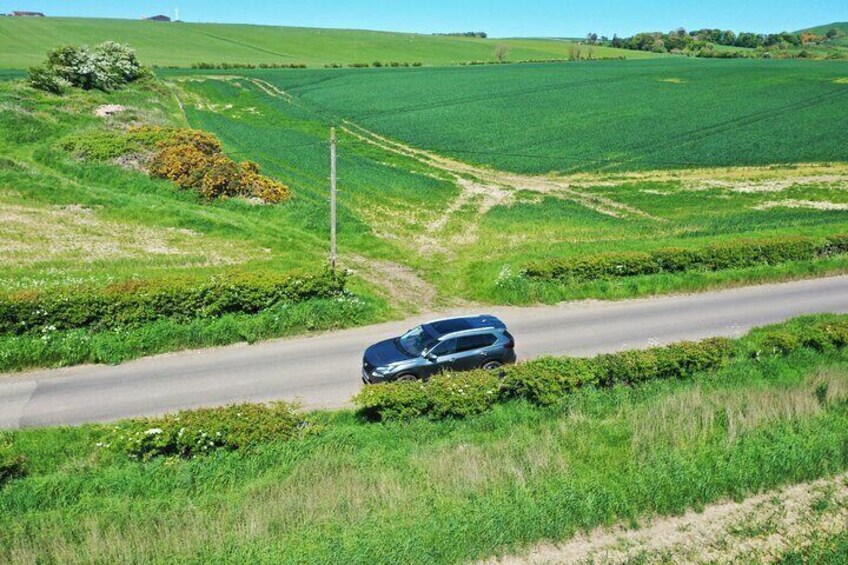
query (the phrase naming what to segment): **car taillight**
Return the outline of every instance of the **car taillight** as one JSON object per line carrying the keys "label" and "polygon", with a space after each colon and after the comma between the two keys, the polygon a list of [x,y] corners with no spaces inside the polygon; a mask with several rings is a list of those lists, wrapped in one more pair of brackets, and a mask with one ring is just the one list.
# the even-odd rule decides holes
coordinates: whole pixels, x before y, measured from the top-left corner
{"label": "car taillight", "polygon": [[504,348],[509,349],[514,349],[515,347],[515,343],[514,339],[510,335],[508,343],[504,344]]}

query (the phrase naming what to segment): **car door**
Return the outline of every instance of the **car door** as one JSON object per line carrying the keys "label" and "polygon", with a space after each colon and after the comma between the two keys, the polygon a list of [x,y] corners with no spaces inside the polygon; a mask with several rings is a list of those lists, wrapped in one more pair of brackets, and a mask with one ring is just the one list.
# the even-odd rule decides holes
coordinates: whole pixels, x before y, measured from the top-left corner
{"label": "car door", "polygon": [[431,365],[428,369],[428,377],[444,371],[454,370],[454,364],[456,360],[457,339],[448,339],[443,341],[430,352]]}
{"label": "car door", "polygon": [[487,348],[491,347],[498,339],[492,334],[482,334],[478,335],[464,336],[457,339],[457,344],[453,366],[454,370],[471,370],[479,368],[484,364],[488,356]]}

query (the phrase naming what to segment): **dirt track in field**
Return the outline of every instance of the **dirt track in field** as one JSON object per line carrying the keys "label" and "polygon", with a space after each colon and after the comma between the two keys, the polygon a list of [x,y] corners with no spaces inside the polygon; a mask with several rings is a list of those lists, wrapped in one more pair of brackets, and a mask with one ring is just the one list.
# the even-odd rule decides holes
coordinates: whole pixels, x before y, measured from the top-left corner
{"label": "dirt track in field", "polygon": [[801,549],[817,538],[826,539],[848,530],[848,473],[836,477],[793,486],[747,499],[741,502],[726,502],[708,506],[701,512],[689,512],[682,516],[656,519],[636,529],[618,528],[602,528],[577,536],[569,542],[559,545],[548,544],[538,546],[523,556],[511,556],[485,562],[486,565],[511,565],[584,563],[622,564],[637,560],[641,563],[719,563],[746,562],[769,563],[777,560],[788,551]]}

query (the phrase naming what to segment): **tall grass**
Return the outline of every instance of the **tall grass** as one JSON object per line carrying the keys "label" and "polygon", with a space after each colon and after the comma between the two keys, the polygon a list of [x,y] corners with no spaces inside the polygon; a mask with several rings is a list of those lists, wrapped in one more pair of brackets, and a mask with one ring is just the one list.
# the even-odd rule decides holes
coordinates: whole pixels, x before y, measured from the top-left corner
{"label": "tall grass", "polygon": [[583,528],[697,508],[725,497],[739,498],[784,484],[810,480],[848,469],[847,352],[820,354],[805,350],[784,358],[739,361],[714,374],[702,375],[691,381],[652,382],[632,387],[579,391],[560,407],[544,410],[513,402],[470,420],[364,425],[349,412],[312,414],[320,433],[302,441],[268,444],[249,452],[222,453],[193,460],[159,460],[140,464],[93,446],[103,435],[102,428],[28,430],[7,434],[15,447],[30,455],[31,476],[8,483],[0,493],[0,561],[184,561],[454,563],[518,549],[541,540],[564,540]]}

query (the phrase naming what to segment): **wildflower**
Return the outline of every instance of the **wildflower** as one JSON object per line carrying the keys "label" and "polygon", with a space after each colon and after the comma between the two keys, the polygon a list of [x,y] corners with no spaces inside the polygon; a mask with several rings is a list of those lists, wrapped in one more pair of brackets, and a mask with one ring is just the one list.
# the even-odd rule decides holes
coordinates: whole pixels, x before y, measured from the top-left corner
{"label": "wildflower", "polygon": [[163,430],[160,428],[153,428],[146,430],[143,435],[150,436],[159,435],[163,433]]}

